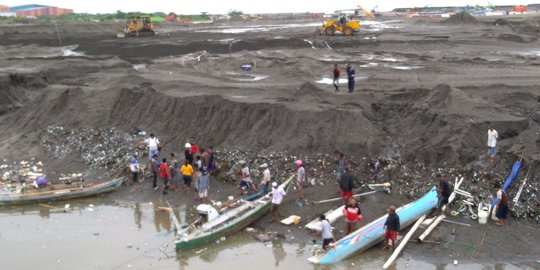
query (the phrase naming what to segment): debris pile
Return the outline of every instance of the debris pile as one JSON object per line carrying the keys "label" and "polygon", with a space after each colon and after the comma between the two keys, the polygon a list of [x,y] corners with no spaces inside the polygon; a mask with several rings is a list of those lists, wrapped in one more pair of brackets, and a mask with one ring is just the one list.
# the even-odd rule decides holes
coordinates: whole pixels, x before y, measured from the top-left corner
{"label": "debris pile", "polygon": [[478,24],[479,22],[475,17],[470,14],[466,12],[462,12],[454,15],[443,21],[443,23],[450,24]]}
{"label": "debris pile", "polygon": [[114,127],[110,128],[101,128],[97,129],[89,128],[85,128],[69,131],[61,127],[48,127],[42,136],[41,143],[51,156],[57,158],[65,158],[74,155],[78,155],[89,167],[94,168],[105,169],[111,172],[117,172],[126,166],[133,154],[140,154],[144,153],[139,144],[144,132],[140,132],[133,134],[117,131]]}

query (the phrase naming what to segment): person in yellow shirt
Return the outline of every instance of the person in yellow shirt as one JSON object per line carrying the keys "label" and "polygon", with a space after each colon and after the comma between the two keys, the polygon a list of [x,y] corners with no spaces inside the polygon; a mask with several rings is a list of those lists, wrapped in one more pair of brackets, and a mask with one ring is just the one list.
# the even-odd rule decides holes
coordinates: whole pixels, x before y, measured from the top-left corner
{"label": "person in yellow shirt", "polygon": [[191,164],[190,165],[188,160],[185,160],[184,163],[181,168],[181,172],[183,177],[184,183],[184,191],[185,193],[189,193],[190,191],[192,181],[193,169],[192,165]]}

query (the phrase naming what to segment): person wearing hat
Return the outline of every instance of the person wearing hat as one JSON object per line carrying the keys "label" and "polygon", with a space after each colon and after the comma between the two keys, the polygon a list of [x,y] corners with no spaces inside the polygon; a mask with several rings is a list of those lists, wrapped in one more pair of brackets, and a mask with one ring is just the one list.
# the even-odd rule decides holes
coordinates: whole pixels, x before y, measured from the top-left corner
{"label": "person wearing hat", "polygon": [[279,207],[282,202],[284,197],[286,193],[282,186],[278,186],[277,182],[273,182],[272,185],[272,192],[271,190],[272,198],[272,210],[271,208],[272,216],[272,221],[270,222],[278,221],[282,218],[279,212]]}
{"label": "person wearing hat", "polygon": [[271,178],[271,174],[267,164],[265,163],[264,162],[259,168],[264,171],[262,173],[263,177],[261,181],[261,186],[263,190],[263,194],[267,194],[269,190],[269,185]]}
{"label": "person wearing hat", "polygon": [[[392,205],[387,209],[388,213],[388,216],[386,222],[385,222],[383,227],[385,227],[386,231],[384,241],[385,239],[385,246],[381,249],[383,250],[387,250],[391,246],[392,248],[392,252],[395,248],[395,246],[399,230],[400,230],[400,222],[399,217],[396,212],[396,207]],[[390,242],[392,242],[392,243],[390,246]]]}
{"label": "person wearing hat", "polygon": [[186,143],[185,146],[185,150],[184,154],[185,156],[185,160],[187,160],[190,165],[193,165],[194,157],[192,154],[191,147],[192,147],[190,143]]}
{"label": "person wearing hat", "polygon": [[439,215],[441,212],[442,207],[445,206],[445,210],[448,217],[450,215],[449,198],[451,193],[452,193],[450,186],[450,185],[447,180],[446,181],[441,173],[437,173],[436,178],[438,182],[438,196],[439,200],[435,214],[435,215]]}
{"label": "person wearing hat", "polygon": [[295,164],[297,167],[297,180],[299,191],[299,200],[303,200],[304,198],[303,187],[304,189],[304,184],[306,181],[305,169],[304,169],[302,160],[297,160],[296,159]]}

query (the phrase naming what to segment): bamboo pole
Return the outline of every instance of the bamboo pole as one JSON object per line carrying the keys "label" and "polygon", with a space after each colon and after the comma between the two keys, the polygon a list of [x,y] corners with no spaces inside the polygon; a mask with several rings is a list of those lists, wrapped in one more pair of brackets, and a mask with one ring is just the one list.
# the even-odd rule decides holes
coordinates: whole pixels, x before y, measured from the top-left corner
{"label": "bamboo pole", "polygon": [[418,242],[422,242],[433,230],[445,217],[444,213],[443,215],[442,213],[422,234],[417,238]]}
{"label": "bamboo pole", "polygon": [[397,258],[401,252],[402,250],[408,242],[408,241],[412,236],[419,226],[424,220],[425,220],[426,216],[425,213],[423,216],[419,218],[403,239],[402,239],[400,244],[399,245],[394,251],[391,256],[386,262],[383,267],[383,269],[387,269]]}

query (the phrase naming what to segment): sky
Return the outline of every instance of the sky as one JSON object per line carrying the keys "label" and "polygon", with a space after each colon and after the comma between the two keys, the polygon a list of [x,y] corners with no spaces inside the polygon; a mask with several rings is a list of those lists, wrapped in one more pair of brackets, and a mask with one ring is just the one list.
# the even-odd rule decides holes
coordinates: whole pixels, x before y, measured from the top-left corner
{"label": "sky", "polygon": [[437,6],[451,6],[480,5],[488,5],[490,2],[495,5],[510,5],[540,3],[540,0],[494,0],[490,1],[470,0],[456,0],[452,1],[444,0],[403,0],[399,1],[367,0],[339,0],[335,1],[319,0],[203,0],[196,1],[182,0],[104,0],[0,0],[0,5],[14,6],[28,4],[40,4],[72,9],[78,13],[113,13],[117,10],[128,11],[154,12],[161,11],[167,13],[172,11],[178,14],[199,14],[204,11],[213,14],[225,14],[230,10],[239,10],[246,14],[288,12],[325,12],[330,13],[336,10],[345,9],[353,9],[359,4],[369,11],[378,5],[379,11],[388,11],[397,7],[414,7]]}

